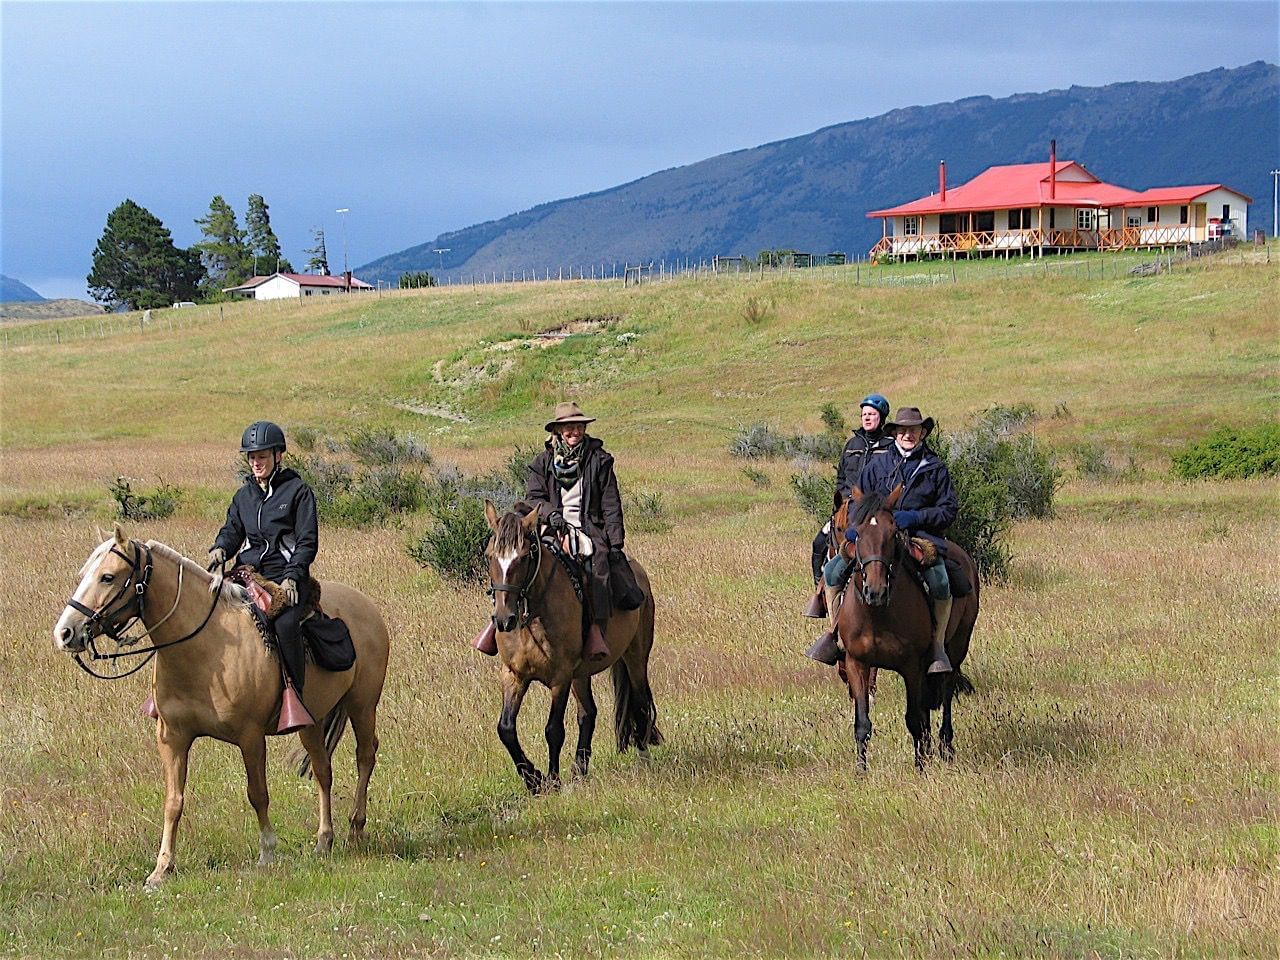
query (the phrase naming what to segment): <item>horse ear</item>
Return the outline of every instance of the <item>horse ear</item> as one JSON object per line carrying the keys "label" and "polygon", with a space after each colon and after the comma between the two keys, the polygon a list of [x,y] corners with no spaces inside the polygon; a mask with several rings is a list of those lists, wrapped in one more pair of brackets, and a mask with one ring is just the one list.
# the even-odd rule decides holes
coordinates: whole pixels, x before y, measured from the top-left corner
{"label": "horse ear", "polygon": [[851,489],[850,494],[850,498],[853,502],[858,503],[861,501],[864,495],[856,483]]}
{"label": "horse ear", "polygon": [[128,540],[121,526],[117,521],[113,525],[113,533],[116,544],[123,547],[128,545]]}
{"label": "horse ear", "polygon": [[903,492],[903,484],[899,483],[891,492],[884,502],[884,507],[889,510],[894,510]]}
{"label": "horse ear", "polygon": [[539,511],[534,509],[521,519],[521,525],[526,534],[532,534],[536,531],[539,518]]}
{"label": "horse ear", "polygon": [[491,500],[486,498],[484,503],[485,515],[488,525],[492,531],[496,532],[498,520],[498,515],[495,507]]}

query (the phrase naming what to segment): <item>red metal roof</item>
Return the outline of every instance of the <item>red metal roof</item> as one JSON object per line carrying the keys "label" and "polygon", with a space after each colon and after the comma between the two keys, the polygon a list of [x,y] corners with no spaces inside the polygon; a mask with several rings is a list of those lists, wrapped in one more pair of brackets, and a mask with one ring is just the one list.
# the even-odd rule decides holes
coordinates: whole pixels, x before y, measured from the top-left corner
{"label": "red metal roof", "polygon": [[1252,198],[1222,184],[1206,184],[1200,185],[1150,188],[1135,195],[1141,205],[1153,205],[1186,203],[1215,190],[1222,189],[1242,198],[1248,203],[1253,203]]}

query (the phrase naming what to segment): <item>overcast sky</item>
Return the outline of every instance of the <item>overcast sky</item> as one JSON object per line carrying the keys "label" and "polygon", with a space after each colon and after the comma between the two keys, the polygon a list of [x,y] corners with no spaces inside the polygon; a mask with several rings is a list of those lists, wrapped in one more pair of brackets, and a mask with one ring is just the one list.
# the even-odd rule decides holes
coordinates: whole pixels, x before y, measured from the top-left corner
{"label": "overcast sky", "polygon": [[25,3],[0,1],[0,270],[50,297],[83,296],[93,247],[112,208],[129,197],[159,216],[182,247],[199,239],[194,222],[221,193],[242,218],[250,192],[264,195],[286,254],[301,269],[312,226],[324,226],[333,268],[342,262],[344,236],[353,266],[469,225],[553,200],[620,184],[655,171],[910,105],[1129,80],[1168,80],[1216,67],[1280,60],[1278,3],[1255,3],[625,3]]}

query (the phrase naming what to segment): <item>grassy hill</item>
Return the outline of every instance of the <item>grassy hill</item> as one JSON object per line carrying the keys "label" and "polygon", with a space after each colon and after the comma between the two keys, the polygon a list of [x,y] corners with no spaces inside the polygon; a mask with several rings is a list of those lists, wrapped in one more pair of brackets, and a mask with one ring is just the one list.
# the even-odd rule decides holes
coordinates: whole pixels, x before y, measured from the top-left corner
{"label": "grassy hill", "polygon": [[76,299],[58,299],[42,300],[0,302],[0,320],[42,320],[67,317],[90,317],[103,313],[103,308],[99,305]]}
{"label": "grassy hill", "polygon": [[[866,287],[851,267],[759,278],[690,279],[635,288],[589,283],[443,288],[315,304],[239,304],[181,310],[141,331],[134,314],[93,326],[57,320],[3,353],[0,490],[0,735],[8,746],[0,787],[0,921],[14,955],[369,956],[1262,956],[1280,935],[1277,814],[1277,484],[1273,481],[1185,484],[1168,479],[1168,452],[1219,425],[1273,419],[1277,393],[1277,261],[1231,254],[1150,278],[977,265],[953,283]],[[629,533],[628,545],[652,571],[659,611],[653,683],[666,742],[648,763],[613,755],[604,689],[592,777],[548,798],[527,798],[494,732],[500,698],[495,665],[465,645],[490,610],[481,588],[457,588],[409,560],[404,543],[431,521],[412,515],[399,526],[322,529],[318,575],[349,581],[374,596],[393,630],[393,660],[379,723],[383,747],[370,799],[369,848],[313,860],[314,791],[273,758],[270,779],[281,866],[253,869],[257,839],[235,750],[206,742],[195,749],[174,881],[155,897],[140,892],[159,839],[161,789],[149,725],[135,715],[147,674],[115,685],[92,682],[52,649],[48,632],[109,515],[105,483],[118,474],[184,488],[177,515],[133,530],[202,557],[233,487],[234,445],[244,424],[263,415],[337,435],[365,424],[418,433],[438,458],[475,470],[497,467],[517,442],[535,442],[552,403],[577,398],[617,457],[623,490],[660,492],[672,530]],[[756,463],[764,479],[750,479],[725,449],[739,425],[765,420],[788,432],[818,430],[822,403],[848,410],[871,388],[960,428],[991,403],[1035,405],[1037,434],[1061,454],[1068,479],[1055,517],[1015,527],[1011,581],[987,588],[967,671],[978,692],[956,705],[958,761],[915,774],[898,679],[881,680],[869,774],[855,773],[848,698],[828,671],[801,657],[817,626],[802,619],[812,523],[792,501],[787,462]],[[1097,480],[1079,473],[1071,451],[1087,441],[1134,467]],[[547,697],[539,690],[526,702],[521,737],[540,766]],[[335,810],[349,808],[355,767],[349,741],[337,751]],[[892,267],[876,278],[911,282],[916,267]]]}

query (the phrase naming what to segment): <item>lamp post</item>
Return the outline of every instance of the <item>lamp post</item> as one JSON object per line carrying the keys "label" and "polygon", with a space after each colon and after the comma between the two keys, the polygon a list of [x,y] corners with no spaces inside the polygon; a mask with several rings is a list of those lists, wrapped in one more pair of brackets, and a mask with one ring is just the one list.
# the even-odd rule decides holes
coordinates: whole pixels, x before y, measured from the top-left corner
{"label": "lamp post", "polygon": [[443,270],[443,254],[451,251],[451,248],[433,248],[433,252],[435,252],[439,255],[440,271],[442,274]]}
{"label": "lamp post", "polygon": [[342,215],[341,219],[343,240],[344,256],[344,277],[349,268],[348,263],[348,255],[347,238],[345,226],[346,214],[349,213],[349,208],[338,208],[335,212]]}
{"label": "lamp post", "polygon": [[1277,217],[1278,209],[1277,198],[1278,194],[1277,192],[1280,187],[1280,169],[1274,169],[1269,173],[1273,178],[1273,239],[1277,237]]}

